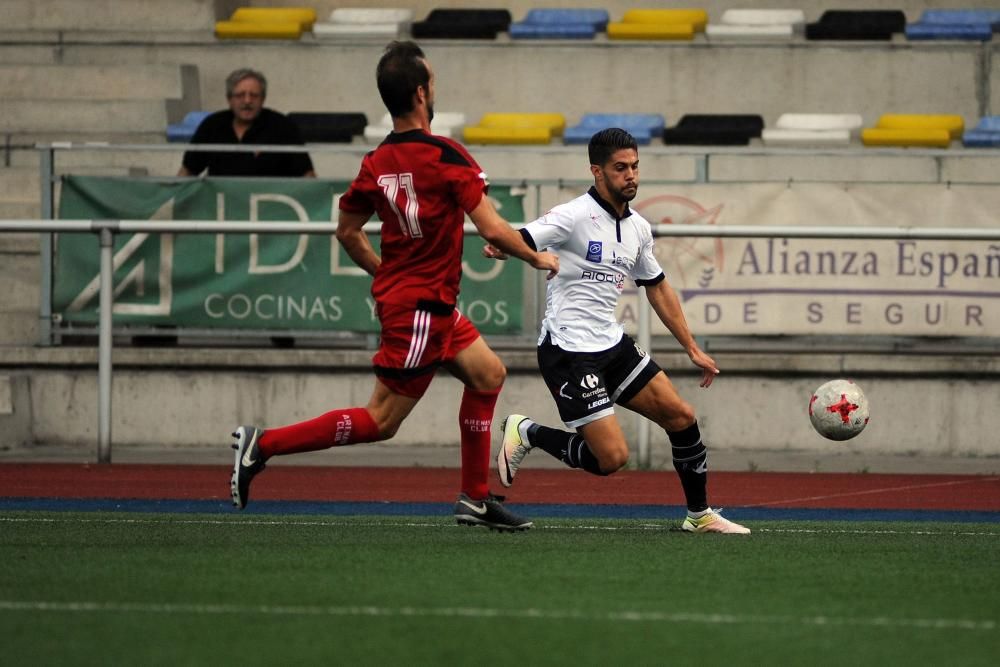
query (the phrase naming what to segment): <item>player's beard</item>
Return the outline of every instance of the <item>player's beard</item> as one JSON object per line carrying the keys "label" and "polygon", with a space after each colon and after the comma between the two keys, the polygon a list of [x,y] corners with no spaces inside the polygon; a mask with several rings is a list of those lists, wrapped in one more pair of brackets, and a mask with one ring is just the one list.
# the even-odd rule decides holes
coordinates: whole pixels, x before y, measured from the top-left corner
{"label": "player's beard", "polygon": [[637,194],[638,185],[636,184],[630,189],[626,187],[621,189],[609,187],[609,194],[620,203],[624,204],[633,200]]}
{"label": "player's beard", "polygon": [[433,104],[428,104],[427,108],[428,120],[428,124],[433,121],[434,115],[434,111]]}

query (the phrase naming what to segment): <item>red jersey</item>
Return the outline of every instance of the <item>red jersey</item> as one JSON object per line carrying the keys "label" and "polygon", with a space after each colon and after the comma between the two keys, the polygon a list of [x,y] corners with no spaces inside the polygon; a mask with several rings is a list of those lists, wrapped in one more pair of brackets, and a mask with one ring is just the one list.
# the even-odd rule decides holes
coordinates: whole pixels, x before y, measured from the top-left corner
{"label": "red jersey", "polygon": [[391,133],[379,147],[365,156],[359,173],[340,200],[340,210],[369,216],[376,212],[381,220],[381,263],[373,280],[372,293],[377,302],[416,305],[418,300],[429,300],[455,305],[459,290],[465,214],[478,207],[488,187],[485,173],[461,145],[447,138],[432,135],[418,129],[400,133]]}

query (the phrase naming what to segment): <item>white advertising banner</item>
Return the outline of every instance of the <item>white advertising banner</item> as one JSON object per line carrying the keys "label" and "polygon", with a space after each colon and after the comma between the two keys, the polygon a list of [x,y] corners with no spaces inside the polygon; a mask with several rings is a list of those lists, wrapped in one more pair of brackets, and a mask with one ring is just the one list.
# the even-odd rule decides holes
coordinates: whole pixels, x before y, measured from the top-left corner
{"label": "white advertising banner", "polygon": [[[865,226],[994,227],[1000,222],[1000,186],[780,184],[642,186],[631,206],[652,223],[742,225],[838,226],[844,229],[843,239],[758,238],[754,239],[660,237],[655,251],[670,283],[680,296],[689,324],[696,335],[859,334],[922,336],[1000,336],[1000,243],[983,241],[861,240],[852,237],[852,229]],[[623,294],[618,315],[632,333],[636,323],[636,291],[634,285]],[[580,190],[562,189],[562,202],[578,195]],[[668,333],[653,315],[653,334]]]}

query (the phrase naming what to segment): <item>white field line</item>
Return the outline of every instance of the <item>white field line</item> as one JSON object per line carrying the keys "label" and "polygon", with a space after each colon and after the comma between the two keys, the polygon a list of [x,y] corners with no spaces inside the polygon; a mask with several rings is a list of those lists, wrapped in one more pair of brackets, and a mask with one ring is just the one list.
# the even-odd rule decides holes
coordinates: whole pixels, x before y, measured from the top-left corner
{"label": "white field line", "polygon": [[630,623],[692,623],[708,625],[729,625],[738,624],[763,625],[838,626],[951,630],[997,631],[998,623],[991,619],[859,617],[802,616],[685,612],[627,611],[586,611],[563,609],[464,607],[408,607],[277,605],[258,605],[74,601],[70,602],[0,600],[0,612],[113,613],[132,613],[200,615],[236,615],[349,617],[397,617],[516,618],[560,621],[573,620]]}
{"label": "white field line", "polygon": [[891,487],[814,496],[779,500],[750,504],[743,507],[761,507],[780,504],[822,500],[895,492],[938,487],[953,486],[985,482],[1000,481],[1000,477],[984,477],[979,479],[965,480],[960,480]]}
{"label": "white field line", "polygon": [[[423,528],[469,530],[446,520],[435,522],[335,520],[322,521],[314,520],[278,520],[235,517],[231,519],[185,519],[169,520],[142,518],[68,518],[46,517],[10,517],[0,516],[0,523],[27,523],[168,524],[172,525],[241,526],[294,526]],[[942,530],[938,531],[857,528],[853,529],[769,528],[753,528],[755,533],[847,534],[888,535],[967,536],[1000,537],[1000,531],[979,530],[975,531]],[[577,531],[661,531],[668,532],[680,524],[666,522],[658,524],[604,525],[536,525],[534,530]]]}

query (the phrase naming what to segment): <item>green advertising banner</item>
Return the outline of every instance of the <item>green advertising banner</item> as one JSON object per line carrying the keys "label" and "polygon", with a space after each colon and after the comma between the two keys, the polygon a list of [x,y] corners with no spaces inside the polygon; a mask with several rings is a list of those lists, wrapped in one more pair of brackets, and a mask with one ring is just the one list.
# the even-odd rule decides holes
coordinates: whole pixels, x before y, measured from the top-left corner
{"label": "green advertising banner", "polygon": [[[370,291],[371,278],[353,263],[332,235],[178,234],[116,234],[114,252],[114,314],[116,324],[274,330],[321,330],[371,332],[379,330]],[[308,179],[225,179],[168,180],[65,176],[62,183],[58,216],[63,219],[195,220],[326,222],[336,221],[338,199],[349,183]],[[521,333],[523,262],[500,262],[482,257],[483,239],[468,235],[465,242],[459,309],[484,333],[515,334]],[[97,324],[99,245],[96,234],[59,234],[54,265],[53,310],[65,324]],[[523,221],[523,196],[506,187],[491,186],[490,196],[507,220]],[[377,251],[378,236],[371,237]]]}

